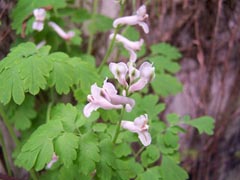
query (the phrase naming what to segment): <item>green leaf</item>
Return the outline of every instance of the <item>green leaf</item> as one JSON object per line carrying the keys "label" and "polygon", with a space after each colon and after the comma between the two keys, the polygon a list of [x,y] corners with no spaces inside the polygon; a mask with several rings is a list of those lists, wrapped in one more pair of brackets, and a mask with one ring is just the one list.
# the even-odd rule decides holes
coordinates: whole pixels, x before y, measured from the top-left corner
{"label": "green leaf", "polygon": [[80,143],[79,150],[78,161],[80,164],[80,171],[85,175],[87,175],[92,172],[95,168],[95,163],[98,162],[99,162],[100,158],[99,153],[99,149],[97,139],[95,135],[93,134],[87,133],[89,134],[85,134],[80,137]]}
{"label": "green leaf", "polygon": [[20,68],[20,72],[21,77],[24,81],[24,85],[25,89],[29,91],[31,94],[35,95],[39,93],[40,89],[45,89],[47,82],[46,78],[49,76],[49,73],[52,68],[52,63],[45,57],[47,56],[40,56],[35,55],[28,58],[24,58],[19,68]]}
{"label": "green leaf", "polygon": [[24,130],[30,127],[31,125],[31,120],[36,117],[36,112],[34,109],[35,101],[34,97],[31,96],[27,96],[23,103],[19,106],[12,102],[8,104],[5,108],[8,115],[11,123],[14,123],[15,127],[20,130]]}
{"label": "green leaf", "polygon": [[70,104],[58,104],[57,106],[52,109],[51,118],[51,120],[54,120],[61,121],[65,130],[65,131],[69,132],[73,132],[76,128],[76,124],[78,113],[79,112],[78,109]]}
{"label": "green leaf", "polygon": [[158,119],[158,114],[164,110],[165,108],[165,104],[161,103],[158,102],[159,98],[157,95],[148,95],[142,96],[139,94],[135,93],[131,98],[132,98],[135,100],[136,104],[133,111],[129,113],[125,113],[124,118],[124,119],[133,120],[137,117],[142,114],[148,114],[149,120],[154,119]]}
{"label": "green leaf", "polygon": [[71,14],[69,14],[71,18],[72,22],[77,23],[81,23],[91,18],[91,14],[85,9],[77,9],[74,11],[71,9],[69,10]]}
{"label": "green leaf", "polygon": [[59,94],[63,94],[62,93],[66,94],[70,91],[70,87],[72,86],[74,82],[73,81],[74,75],[73,68],[68,62],[69,58],[66,54],[58,52],[59,53],[54,53],[49,56],[49,57],[53,64],[53,69],[50,73],[49,81],[49,85],[51,86],[55,85],[56,89],[56,90]]}
{"label": "green leaf", "polygon": [[105,32],[110,29],[112,28],[112,24],[113,20],[110,18],[106,16],[99,14],[98,14],[92,19],[91,19],[88,25],[88,30],[89,28],[90,33],[94,34],[98,32]]}
{"label": "green leaf", "polygon": [[146,167],[151,164],[158,160],[160,156],[160,152],[158,148],[154,145],[149,145],[146,149],[141,155],[141,161],[143,166]]}
{"label": "green leaf", "polygon": [[38,93],[40,89],[44,89],[47,84],[46,79],[49,75],[52,66],[48,59],[48,54],[50,49],[49,46],[44,47],[38,50],[33,43],[23,43],[13,48],[12,47],[11,51],[6,58],[3,59],[0,63],[0,80],[2,84],[0,88],[0,100],[3,104],[7,104],[13,97],[14,102],[20,105],[23,101],[25,97],[25,92],[29,92],[34,95]]}
{"label": "green leaf", "polygon": [[156,93],[160,95],[165,97],[169,95],[175,95],[180,92],[182,91],[182,84],[177,80],[178,79],[167,74],[156,74],[156,76],[152,83],[151,83],[153,88]]}
{"label": "green leaf", "polygon": [[153,64],[157,73],[162,73],[166,71],[166,72],[175,73],[179,71],[180,69],[180,65],[178,63],[174,62],[170,59],[167,58],[163,56],[153,56],[148,58]]}
{"label": "green leaf", "polygon": [[168,122],[170,125],[171,126],[177,125],[179,121],[179,118],[177,114],[171,113],[173,114],[168,114],[166,117]]}
{"label": "green leaf", "polygon": [[97,164],[96,167],[97,173],[96,173],[98,178],[101,179],[108,179],[110,180],[113,175],[113,169],[117,168],[116,167],[116,158],[112,150],[113,149],[113,145],[111,141],[108,139],[103,139],[105,140],[101,141],[99,145],[100,149],[100,160]]}
{"label": "green leaf", "polygon": [[77,158],[77,154],[76,150],[78,147],[79,138],[75,135],[72,133],[64,133],[64,134],[57,138],[55,144],[55,149],[56,153],[63,162],[66,167],[70,167],[71,164],[72,166],[73,160],[74,160]]}
{"label": "green leaf", "polygon": [[58,137],[63,129],[61,123],[58,121],[50,121],[50,122],[41,126],[32,134],[28,140],[23,146],[15,162],[15,164],[28,170],[29,170],[34,167],[37,171],[43,169],[46,164],[51,160],[54,151],[53,148],[53,142],[52,142],[54,138]]}
{"label": "green leaf", "polygon": [[182,57],[180,53],[177,48],[174,48],[176,47],[169,45],[171,44],[163,43],[158,43],[160,44],[155,44],[150,47],[151,51],[153,55],[156,54],[154,55],[158,54],[163,56],[169,59],[173,60],[177,60]]}
{"label": "green leaf", "polygon": [[94,130],[92,131],[99,132],[104,132],[106,130],[107,126],[106,124],[102,123],[97,123],[95,124],[94,124],[92,128]]}
{"label": "green leaf", "polygon": [[117,158],[118,157],[125,157],[131,154],[132,152],[131,148],[130,148],[129,144],[123,143],[118,144],[115,148],[115,151],[114,152]]}
{"label": "green leaf", "polygon": [[161,171],[161,173],[163,180],[184,180],[188,179],[188,175],[186,171],[179,166],[168,156],[162,156],[162,162],[160,167]]}
{"label": "green leaf", "polygon": [[205,116],[191,120],[188,120],[184,121],[184,123],[194,127],[197,128],[200,134],[205,133],[209,135],[213,135],[214,123],[214,119],[212,117],[206,116]]}
{"label": "green leaf", "polygon": [[178,145],[179,139],[179,138],[178,134],[174,134],[170,131],[168,131],[164,134],[163,138],[164,142],[166,145],[167,146],[175,149],[178,148],[179,144]]}
{"label": "green leaf", "polygon": [[0,89],[0,101],[5,105],[10,102],[11,98],[13,98],[14,102],[19,105],[23,102],[25,97],[24,90],[24,83],[20,77],[18,73],[18,70],[15,66],[4,71],[0,74],[0,80],[1,84]]}
{"label": "green leaf", "polygon": [[135,162],[136,161],[132,158],[128,160],[123,160],[117,159],[116,161],[117,167],[115,175],[118,174],[119,177],[124,180],[130,179],[134,179],[138,174],[143,172],[143,168],[142,167],[139,163]]}
{"label": "green leaf", "polygon": [[150,176],[152,180],[162,180],[160,172],[160,167],[156,166],[154,167],[148,168],[146,171],[138,175],[137,180],[146,180],[150,178]]}
{"label": "green leaf", "polygon": [[37,8],[50,6],[54,8],[55,9],[62,8],[66,6],[65,0],[39,0],[30,0],[32,1],[26,0],[19,0],[18,2],[17,0],[17,5],[15,7],[12,12],[12,18],[13,20],[12,25],[13,29],[15,29],[18,35],[19,34],[20,34],[22,29],[22,25],[23,21],[31,15],[32,15],[33,10]]}
{"label": "green leaf", "polygon": [[73,58],[68,62],[73,66],[72,71],[74,71],[74,82],[77,83],[80,81],[81,89],[85,94],[86,95],[90,92],[90,88],[92,84],[96,83],[100,83],[101,81],[101,80],[98,74],[96,68],[90,63],[92,62],[84,62],[86,61],[79,59],[81,58]]}

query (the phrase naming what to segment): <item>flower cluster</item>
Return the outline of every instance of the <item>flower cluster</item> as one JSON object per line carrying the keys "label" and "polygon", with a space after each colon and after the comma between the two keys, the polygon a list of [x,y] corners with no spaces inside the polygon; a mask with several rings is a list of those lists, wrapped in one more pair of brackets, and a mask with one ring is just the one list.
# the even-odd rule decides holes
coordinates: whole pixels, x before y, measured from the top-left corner
{"label": "flower cluster", "polygon": [[[41,31],[44,29],[44,21],[46,17],[46,10],[42,8],[37,8],[39,9],[34,9],[33,14],[35,18],[35,20],[32,25],[32,29],[40,32]],[[61,27],[54,22],[50,21],[48,24],[62,39],[67,40],[71,39],[76,34],[72,31],[65,32]]]}
{"label": "flower cluster", "polygon": [[[102,88],[98,87],[95,83],[91,87],[91,94],[87,98],[89,102],[84,108],[83,112],[86,117],[90,117],[91,113],[99,108],[106,109],[120,109],[125,108],[126,112],[130,112],[133,108],[135,104],[135,100],[126,96],[140,90],[144,88],[148,83],[152,81],[155,76],[155,69],[151,63],[147,62],[142,63],[140,67],[136,69],[136,64],[137,56],[136,51],[140,50],[144,42],[143,38],[138,41],[132,41],[119,34],[110,34],[110,39],[115,39],[119,42],[123,44],[124,48],[129,51],[130,57],[128,63],[118,62],[120,63],[110,63],[109,68],[112,73],[114,77],[123,88],[123,95],[118,95],[116,89],[113,84],[105,80]],[[134,122],[130,121],[122,120],[121,123],[122,128],[124,128],[135,133],[137,133],[140,140],[144,146],[148,146],[151,142],[151,136],[148,130],[149,126],[147,125],[148,119],[148,115],[144,114],[136,118]],[[116,19],[113,23],[113,27],[117,27],[120,25],[140,25],[143,29],[145,33],[148,33],[149,31],[148,25],[144,21],[149,16],[146,13],[146,6],[144,5],[137,10],[136,15],[129,16],[123,17]]]}

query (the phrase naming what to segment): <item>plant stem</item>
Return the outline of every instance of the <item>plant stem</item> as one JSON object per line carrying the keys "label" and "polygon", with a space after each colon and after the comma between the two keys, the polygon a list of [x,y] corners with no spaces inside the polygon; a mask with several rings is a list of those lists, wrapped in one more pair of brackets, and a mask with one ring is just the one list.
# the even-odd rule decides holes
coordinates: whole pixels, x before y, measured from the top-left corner
{"label": "plant stem", "polygon": [[10,165],[8,158],[7,152],[4,140],[1,131],[0,134],[0,143],[2,147],[4,159],[5,161],[8,174],[10,177],[12,175]]}
{"label": "plant stem", "polygon": [[[88,42],[87,54],[91,54],[92,50],[94,37],[94,33],[90,32],[90,34]],[[93,5],[93,9],[92,18],[91,18],[94,22],[95,20],[97,10],[98,0],[94,0]]]}
{"label": "plant stem", "polygon": [[33,180],[38,180],[38,178],[36,173],[32,168],[29,172]]}
{"label": "plant stem", "polygon": [[10,122],[6,114],[3,109],[3,107],[4,106],[0,105],[0,116],[2,117],[3,121],[7,128],[11,137],[16,145],[18,146],[20,143],[12,127],[9,122]]}
{"label": "plant stem", "polygon": [[54,99],[54,89],[52,88],[50,88],[50,101],[47,108],[46,120],[46,124],[48,121],[49,123],[50,117],[52,106],[53,105],[55,100]]}
{"label": "plant stem", "polygon": [[[109,57],[110,56],[113,49],[114,44],[115,42],[116,36],[120,28],[119,24],[115,29],[114,31],[114,35],[110,43],[110,45],[100,65],[99,66],[98,72],[100,73],[101,72],[104,65],[107,61]],[[119,16],[122,16],[123,14],[124,8],[124,4],[121,4],[120,13],[119,11]]]}
{"label": "plant stem", "polygon": [[125,110],[124,112],[124,108],[122,109],[121,110],[120,120],[118,122],[115,133],[114,137],[112,142],[114,143],[112,144],[115,144],[117,140],[118,136],[120,132],[121,121],[123,117]]}

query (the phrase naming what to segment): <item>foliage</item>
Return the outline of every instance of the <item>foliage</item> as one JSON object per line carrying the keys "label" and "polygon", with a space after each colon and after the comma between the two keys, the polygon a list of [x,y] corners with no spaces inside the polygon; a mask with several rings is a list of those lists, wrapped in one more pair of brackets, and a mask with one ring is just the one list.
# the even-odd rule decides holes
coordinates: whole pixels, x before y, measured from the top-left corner
{"label": "foliage", "polygon": [[[181,91],[182,85],[174,75],[180,70],[179,60],[181,55],[178,49],[166,43],[153,44],[150,48],[150,54],[144,46],[137,54],[138,57],[144,57],[152,63],[155,69],[155,79],[140,92],[125,93],[128,87],[123,88],[113,80],[113,76],[103,60],[103,65],[97,66],[97,57],[94,52],[103,50],[94,49],[93,54],[87,53],[89,49],[85,48],[86,43],[93,46],[98,37],[111,29],[113,20],[96,12],[91,12],[83,7],[79,8],[74,6],[74,1],[56,0],[29,1],[25,0],[19,0],[12,13],[12,26],[18,34],[23,33],[27,35],[24,40],[15,43],[10,52],[0,63],[0,115],[9,131],[17,146],[14,155],[15,165],[23,168],[30,172],[33,179],[38,171],[38,179],[90,179],[111,179],[122,180],[131,179],[144,180],[148,179],[173,180],[186,180],[188,176],[185,170],[180,166],[181,158],[179,151],[179,133],[186,133],[185,125],[193,126],[201,133],[213,135],[214,121],[211,117],[205,116],[193,119],[187,116],[181,118],[176,114],[167,114],[165,121],[161,120],[162,113],[165,109],[164,98],[170,95],[174,95]],[[109,110],[99,109],[86,119],[83,111],[87,98],[90,102],[94,101],[94,96],[90,94],[91,87],[95,82],[100,88],[105,77],[116,85],[118,95],[124,94],[135,101],[135,105],[131,112],[126,112],[114,109]],[[143,114],[148,114],[149,132],[151,136],[151,143],[148,147],[141,146],[138,138],[139,134],[126,131],[120,128],[121,120],[131,121]],[[32,26],[34,19],[32,12],[37,8],[46,8],[47,16],[44,22],[44,29],[40,32],[33,31]],[[59,36],[54,30],[47,26],[47,21],[53,21],[67,29],[73,26],[74,37],[65,39]],[[132,40],[137,41],[141,38],[139,33],[135,28],[127,26],[121,29],[122,34]],[[118,46],[119,53],[116,54],[116,59],[130,56],[123,46]],[[40,47],[36,44],[44,39],[48,45]],[[14,137],[14,132],[13,127],[19,131],[19,137]],[[102,90],[100,95],[107,99],[111,97],[105,97],[106,91]],[[53,155],[57,155],[57,162],[53,162]],[[22,27],[26,22],[26,30]],[[137,62],[137,67],[141,64]]]}

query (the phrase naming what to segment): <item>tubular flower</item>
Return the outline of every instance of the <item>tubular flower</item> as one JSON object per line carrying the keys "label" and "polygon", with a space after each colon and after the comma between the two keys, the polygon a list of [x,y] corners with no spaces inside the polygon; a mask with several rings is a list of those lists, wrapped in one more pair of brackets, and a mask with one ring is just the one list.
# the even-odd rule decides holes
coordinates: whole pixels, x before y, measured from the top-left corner
{"label": "tubular flower", "polygon": [[54,22],[49,22],[48,25],[53,28],[53,29],[59,36],[65,40],[68,40],[72,38],[75,34],[73,31],[70,31],[66,32],[59,26]]}
{"label": "tubular flower", "polygon": [[140,67],[139,69],[140,73],[140,79],[136,82],[130,86],[129,91],[130,92],[132,92],[140,90],[144,88],[146,84],[147,84],[154,79],[155,75],[155,68],[152,66],[153,65],[147,62],[144,62]]}
{"label": "tubular flower", "polygon": [[58,157],[54,152],[51,160],[47,165],[46,168],[49,169],[53,166],[52,165],[58,161]]}
{"label": "tubular flower", "polygon": [[[131,41],[126,38],[123,36],[119,34],[118,35],[117,33],[116,38],[117,41],[122,43],[124,47],[124,48],[128,50],[130,54],[130,60],[128,61],[133,62],[135,62],[137,60],[137,56],[135,51],[136,51],[140,50],[142,45],[143,45],[144,41],[145,40],[141,39],[138,41]],[[115,34],[111,34],[110,37],[110,39],[112,39],[114,35]]]}
{"label": "tubular flower", "polygon": [[146,34],[149,33],[149,29],[148,25],[144,22],[148,17],[148,14],[146,12],[146,7],[147,6],[143,5],[137,10],[136,15],[121,17],[122,18],[117,18],[113,23],[113,27],[115,28],[119,25],[125,25],[123,24],[130,25],[137,25],[141,26]]}
{"label": "tubular flower", "polygon": [[117,79],[120,84],[124,86],[128,86],[128,84],[126,80],[126,76],[128,71],[128,68],[126,64],[122,62],[118,63],[111,63],[109,64],[109,68],[113,75],[114,75],[115,79]]}
{"label": "tubular flower", "polygon": [[151,141],[151,136],[149,132],[148,133],[149,126],[147,124],[148,120],[148,116],[149,115],[145,114],[140,116],[136,118],[135,118],[134,122],[122,120],[121,123],[121,127],[130,131],[138,134],[138,137],[143,145],[146,146],[150,145]]}
{"label": "tubular flower", "polygon": [[32,29],[39,31],[42,31],[44,26],[44,20],[46,16],[46,12],[45,9],[41,8],[37,8],[39,9],[34,9],[33,14],[35,18],[35,20],[32,25]]}
{"label": "tubular flower", "polygon": [[[92,111],[96,111],[98,108],[107,109],[119,109],[123,108],[123,105],[127,105],[127,106],[126,110],[131,110],[134,106],[135,105],[135,101],[133,99],[123,96],[117,95],[117,91],[112,83],[107,82],[107,78],[104,82],[103,86],[104,87],[100,88],[96,85],[96,83],[91,86],[91,95],[88,95],[88,99],[89,103],[85,106],[83,112],[86,117],[88,117],[91,115]],[[129,109],[129,105],[131,108]]]}

